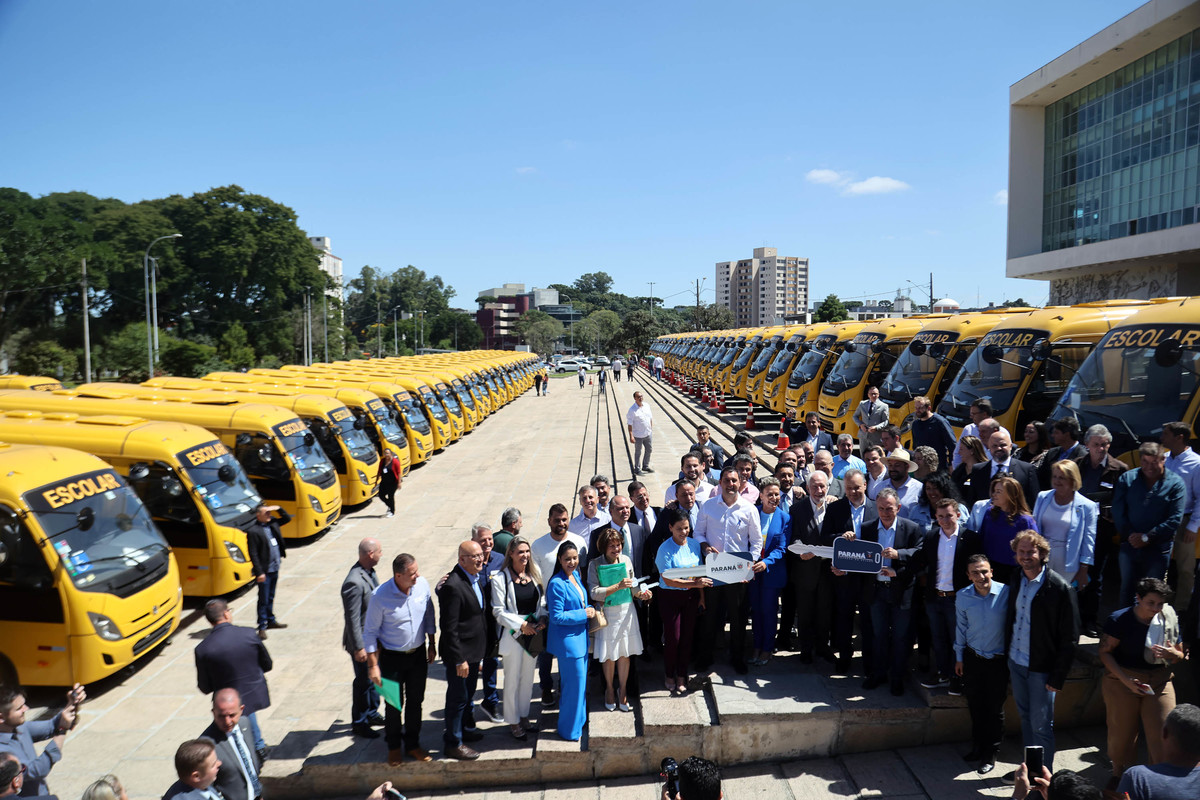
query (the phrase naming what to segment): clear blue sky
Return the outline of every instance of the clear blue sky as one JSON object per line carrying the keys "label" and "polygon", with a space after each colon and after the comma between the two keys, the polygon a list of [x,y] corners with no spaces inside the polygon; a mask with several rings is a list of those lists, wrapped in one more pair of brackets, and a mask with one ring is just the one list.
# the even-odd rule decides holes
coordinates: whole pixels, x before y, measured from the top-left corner
{"label": "clear blue sky", "polygon": [[389,270],[412,263],[456,287],[456,304],[471,309],[478,290],[512,281],[538,287],[602,269],[614,276],[616,291],[645,296],[650,279],[668,305],[687,302],[693,279],[707,277],[705,298],[712,301],[713,263],[748,256],[756,245],[811,258],[812,297],[886,297],[910,280],[925,286],[932,270],[937,294],[968,303],[1018,297],[1044,304],[1049,284],[1004,278],[1009,86],[1137,7],[1137,0],[1010,0],[1004,3],[677,2],[286,0],[0,0],[0,58],[5,123],[0,128],[0,183],[37,195],[74,189],[131,202],[234,183],[292,207],[308,234],[330,236],[350,278],[366,264]]}

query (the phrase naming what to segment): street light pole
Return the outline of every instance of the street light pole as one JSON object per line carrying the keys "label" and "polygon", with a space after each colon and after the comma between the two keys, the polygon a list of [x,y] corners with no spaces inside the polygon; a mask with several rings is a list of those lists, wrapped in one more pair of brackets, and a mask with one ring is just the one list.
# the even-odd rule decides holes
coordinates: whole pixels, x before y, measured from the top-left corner
{"label": "street light pole", "polygon": [[150,273],[149,262],[150,258],[149,254],[154,244],[162,240],[182,238],[182,234],[175,233],[155,238],[147,247],[144,256],[144,285],[147,327],[148,368],[150,378],[154,377],[154,369],[156,353],[156,341],[157,337],[156,314],[152,318]]}
{"label": "street light pole", "polygon": [[654,316],[653,312],[654,300],[654,289],[653,291],[654,282],[648,282],[650,287],[650,298],[649,296],[650,314],[653,322]]}
{"label": "street light pole", "polygon": [[398,342],[398,332],[396,312],[400,310],[400,306],[392,308],[393,322],[394,346],[395,354],[398,358],[399,354],[400,356]]}

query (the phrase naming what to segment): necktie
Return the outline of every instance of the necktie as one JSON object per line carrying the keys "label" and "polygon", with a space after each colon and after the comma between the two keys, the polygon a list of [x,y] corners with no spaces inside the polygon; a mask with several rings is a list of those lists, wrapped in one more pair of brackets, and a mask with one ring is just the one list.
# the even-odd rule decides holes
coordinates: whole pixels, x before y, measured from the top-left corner
{"label": "necktie", "polygon": [[253,765],[241,734],[240,730],[235,728],[230,737],[235,745],[235,749],[241,762],[246,775],[248,776],[251,784],[252,794],[252,798],[261,796],[262,792],[262,788]]}
{"label": "necktie", "polygon": [[627,526],[623,526],[620,530],[623,541],[623,552],[632,558],[632,544],[630,535]]}

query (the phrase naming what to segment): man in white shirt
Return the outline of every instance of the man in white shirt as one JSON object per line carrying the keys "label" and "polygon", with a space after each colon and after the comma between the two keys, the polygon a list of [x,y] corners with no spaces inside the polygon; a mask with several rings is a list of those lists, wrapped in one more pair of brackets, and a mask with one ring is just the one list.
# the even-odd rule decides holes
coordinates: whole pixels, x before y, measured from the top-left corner
{"label": "man in white shirt", "polygon": [[[680,465],[683,477],[693,482],[696,489],[696,495],[702,497],[710,496],[714,488],[706,481],[702,463],[695,451],[690,451],[681,458]],[[674,483],[666,489],[664,497],[664,505],[675,500],[676,496],[676,488]]]}
{"label": "man in white shirt", "polygon": [[662,380],[662,372],[665,366],[665,363],[661,356],[656,356],[652,363],[652,367],[655,380]]}
{"label": "man in white shirt", "polygon": [[[739,473],[732,467],[727,467],[721,472],[720,495],[705,502],[699,510],[694,538],[700,543],[702,554],[707,558],[710,553],[735,552],[748,552],[752,561],[759,559],[762,547],[762,532],[757,508],[739,496]],[[742,675],[747,673],[744,649],[745,631],[748,614],[745,584],[717,585],[706,591],[706,617],[708,621],[708,634],[701,643],[700,663],[706,668],[711,665],[713,645],[728,618],[730,625],[729,640],[730,660],[735,672]]]}
{"label": "man in white shirt", "polygon": [[634,405],[628,409],[626,417],[627,426],[630,438],[630,443],[634,445],[633,474],[637,475],[643,472],[653,472],[650,466],[650,458],[652,451],[652,441],[653,415],[651,409],[645,402],[643,394],[639,391],[634,393]]}
{"label": "man in white shirt", "polygon": [[876,498],[878,491],[888,485],[890,480],[887,466],[884,461],[884,451],[882,446],[869,446],[863,453],[863,460],[866,468],[864,474],[867,480],[867,498],[872,501]]}
{"label": "man in white shirt", "polygon": [[897,448],[887,455],[884,460],[887,468],[889,481],[885,486],[893,489],[897,493],[900,503],[900,516],[907,519],[919,502],[923,486],[921,482],[912,477],[910,473],[916,471],[918,465],[909,456],[907,451]]}
{"label": "man in white shirt", "polygon": [[1191,437],[1191,427],[1185,422],[1177,421],[1164,424],[1161,436],[1163,444],[1168,450],[1165,462],[1165,468],[1175,473],[1183,480],[1187,491],[1183,518],[1176,535],[1171,557],[1177,565],[1177,582],[1173,605],[1177,608],[1187,609],[1193,590],[1197,532],[1200,528],[1200,515],[1197,511],[1200,500],[1200,457],[1188,444]]}
{"label": "man in white shirt", "polygon": [[[531,546],[531,557],[538,566],[543,589],[554,572],[559,548],[566,541],[572,542],[578,550],[580,563],[585,565],[588,551],[588,540],[577,534],[569,531],[568,511],[564,505],[556,503],[549,510],[548,520],[549,532],[533,542]],[[547,650],[538,655],[539,680],[541,689],[541,702],[543,708],[553,708],[558,704],[553,689],[552,667],[554,658]],[[595,493],[590,487],[584,487],[591,491],[594,499]],[[590,528],[588,534],[590,540]]]}
{"label": "man in white shirt", "polygon": [[604,513],[610,513],[609,508],[609,503],[612,493],[611,486],[611,482],[608,477],[602,474],[598,474],[591,477],[589,484],[596,490],[598,499],[597,508]]}
{"label": "man in white shirt", "polygon": [[[599,496],[596,490],[590,485],[580,486],[578,493],[578,498],[580,506],[580,513],[570,520],[568,527],[569,531],[581,537],[585,543],[590,541],[592,533],[595,529],[608,526],[612,518],[606,513],[599,510]],[[581,570],[586,568],[586,548],[580,552],[580,560]]]}

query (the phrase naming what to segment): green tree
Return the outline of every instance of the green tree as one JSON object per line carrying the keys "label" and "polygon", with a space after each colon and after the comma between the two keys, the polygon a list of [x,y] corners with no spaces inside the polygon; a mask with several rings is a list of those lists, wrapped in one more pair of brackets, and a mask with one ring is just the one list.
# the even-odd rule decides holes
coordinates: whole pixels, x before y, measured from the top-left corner
{"label": "green tree", "polygon": [[429,341],[433,342],[435,347],[446,349],[468,350],[477,348],[483,342],[483,332],[471,315],[450,309],[446,309],[426,320]]}
{"label": "green tree", "polygon": [[574,282],[574,289],[582,295],[605,294],[609,292],[614,282],[612,277],[604,271],[589,273],[584,274]]}
{"label": "green tree", "polygon": [[1032,307],[1023,298],[1019,297],[1017,299],[1003,302],[1000,306],[1009,308],[1026,307]]}
{"label": "green tree", "polygon": [[220,369],[224,366],[217,357],[217,349],[213,346],[189,340],[183,340],[170,336],[163,336],[160,332],[160,347],[161,355],[160,368],[162,373],[174,376],[198,378],[209,372]]}
{"label": "green tree", "polygon": [[97,349],[95,356],[96,363],[101,373],[115,373],[119,381],[137,383],[148,379],[147,325],[143,322],[129,324],[104,338]]}
{"label": "green tree", "polygon": [[632,350],[637,353],[645,353],[656,338],[672,331],[661,322],[661,313],[653,316],[647,310],[639,310],[633,312],[626,317],[616,344],[620,350]]}
{"label": "green tree", "polygon": [[562,323],[544,312],[531,310],[524,313],[518,321],[516,327],[518,334],[522,339],[534,352],[544,354],[552,353],[556,342],[565,335],[565,329]]}
{"label": "green tree", "polygon": [[616,312],[608,310],[599,310],[593,312],[575,326],[574,336],[577,344],[581,349],[590,350],[594,349],[598,355],[608,353],[622,327],[621,319]]}
{"label": "green tree", "polygon": [[51,341],[42,340],[21,347],[14,361],[14,365],[17,372],[29,375],[60,376],[69,379],[74,375],[78,367],[78,358],[76,354]]}
{"label": "green tree", "polygon": [[233,322],[222,335],[217,348],[217,355],[225,362],[235,369],[247,369],[254,366],[256,360],[254,348],[250,345],[246,331],[240,322]]}
{"label": "green tree", "polygon": [[688,308],[688,329],[701,331],[730,329],[735,327],[735,321],[732,311],[727,307],[715,303]]}
{"label": "green tree", "polygon": [[818,322],[832,323],[849,319],[849,315],[845,307],[840,300],[835,294],[829,294],[820,305],[814,315],[814,319]]}

